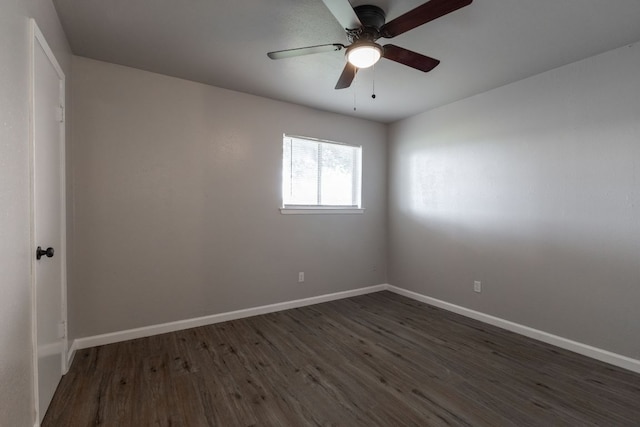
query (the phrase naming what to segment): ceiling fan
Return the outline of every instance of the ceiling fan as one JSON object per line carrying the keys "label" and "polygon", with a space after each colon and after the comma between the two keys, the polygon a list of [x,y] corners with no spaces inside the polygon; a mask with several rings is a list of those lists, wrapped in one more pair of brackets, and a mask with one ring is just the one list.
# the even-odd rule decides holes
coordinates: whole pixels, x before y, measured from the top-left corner
{"label": "ceiling fan", "polygon": [[382,57],[424,72],[430,71],[439,64],[439,60],[414,52],[392,44],[381,45],[375,42],[380,38],[392,38],[470,4],[474,0],[431,0],[396,18],[385,24],[386,14],[381,8],[373,5],[363,5],[352,8],[348,0],[322,0],[327,7],[346,31],[347,38],[350,44],[346,46],[340,43],[326,44],[269,52],[267,56],[273,60],[346,49],[345,55],[347,60],[345,67],[334,89],[342,89],[350,86],[356,75],[358,69],[370,67]]}

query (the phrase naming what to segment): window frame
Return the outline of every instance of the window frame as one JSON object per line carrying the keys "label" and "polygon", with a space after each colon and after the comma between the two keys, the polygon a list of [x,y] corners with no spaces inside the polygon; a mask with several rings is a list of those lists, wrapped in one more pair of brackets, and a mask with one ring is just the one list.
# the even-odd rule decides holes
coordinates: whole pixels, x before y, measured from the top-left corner
{"label": "window frame", "polygon": [[[280,210],[282,214],[360,214],[364,213],[364,209],[362,201],[362,176],[363,168],[362,155],[363,149],[362,145],[353,144],[322,139],[318,138],[289,134],[284,133],[282,138],[281,173],[281,197]],[[357,157],[358,173],[353,175],[352,190],[356,195],[357,205],[308,205],[284,204],[284,193],[283,188],[285,167],[284,162],[285,156],[284,147],[286,138],[303,140],[323,144],[329,144],[357,148]],[[321,183],[321,178],[322,168],[318,167],[317,173],[318,177],[317,181],[319,186]],[[320,192],[318,192],[318,198],[320,198]],[[321,147],[318,152],[321,153]]]}

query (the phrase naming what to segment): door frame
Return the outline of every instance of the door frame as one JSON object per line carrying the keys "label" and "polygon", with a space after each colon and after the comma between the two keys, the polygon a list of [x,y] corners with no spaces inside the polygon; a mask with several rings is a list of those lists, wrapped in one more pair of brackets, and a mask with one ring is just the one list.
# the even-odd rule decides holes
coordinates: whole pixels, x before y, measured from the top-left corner
{"label": "door frame", "polygon": [[61,210],[61,224],[59,224],[61,235],[60,249],[56,248],[56,256],[60,255],[61,269],[61,310],[63,327],[61,371],[63,375],[67,373],[69,365],[68,354],[67,310],[66,217],[66,148],[65,129],[66,125],[65,80],[65,75],[37,24],[35,20],[31,17],[30,22],[30,135],[29,154],[30,194],[30,248],[31,266],[30,270],[31,296],[32,346],[33,381],[35,420],[37,427],[40,421],[38,383],[38,361],[36,287],[36,261],[35,252],[37,243],[35,239],[35,211],[36,207],[35,194],[35,131],[36,127],[35,106],[35,58],[36,48],[40,46],[56,72],[59,80],[60,108],[60,145],[59,162],[61,170],[60,178]]}

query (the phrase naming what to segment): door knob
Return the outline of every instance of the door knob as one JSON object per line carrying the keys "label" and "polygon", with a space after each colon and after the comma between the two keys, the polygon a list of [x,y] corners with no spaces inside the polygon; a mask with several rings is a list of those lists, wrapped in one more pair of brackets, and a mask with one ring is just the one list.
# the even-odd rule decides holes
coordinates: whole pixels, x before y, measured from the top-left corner
{"label": "door knob", "polygon": [[38,246],[36,252],[36,260],[40,260],[43,255],[45,255],[50,258],[54,256],[54,249],[51,247],[49,247],[45,250]]}

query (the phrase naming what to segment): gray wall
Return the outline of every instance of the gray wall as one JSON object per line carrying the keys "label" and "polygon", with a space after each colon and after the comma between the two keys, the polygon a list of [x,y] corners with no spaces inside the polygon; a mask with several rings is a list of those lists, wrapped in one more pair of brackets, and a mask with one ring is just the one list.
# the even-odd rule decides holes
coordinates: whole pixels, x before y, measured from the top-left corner
{"label": "gray wall", "polygon": [[[390,130],[389,190],[390,284],[640,360],[640,309],[640,83],[640,45],[624,47],[395,123]],[[472,280],[482,280],[483,293],[472,292]]]}
{"label": "gray wall", "polygon": [[[386,129],[385,125],[324,112],[84,58],[74,57],[73,103],[74,107],[73,143],[74,259],[69,287],[71,337],[82,337],[386,283]],[[282,136],[284,132],[363,145],[363,203],[366,210],[363,215],[283,215],[279,212],[280,198]],[[297,283],[298,271],[305,271],[305,284]]]}
{"label": "gray wall", "polygon": [[0,10],[0,426],[28,426],[34,424],[31,315],[30,274],[31,263],[29,146],[30,46],[29,17],[35,18],[69,80],[71,55],[52,3],[48,0],[3,0]]}

